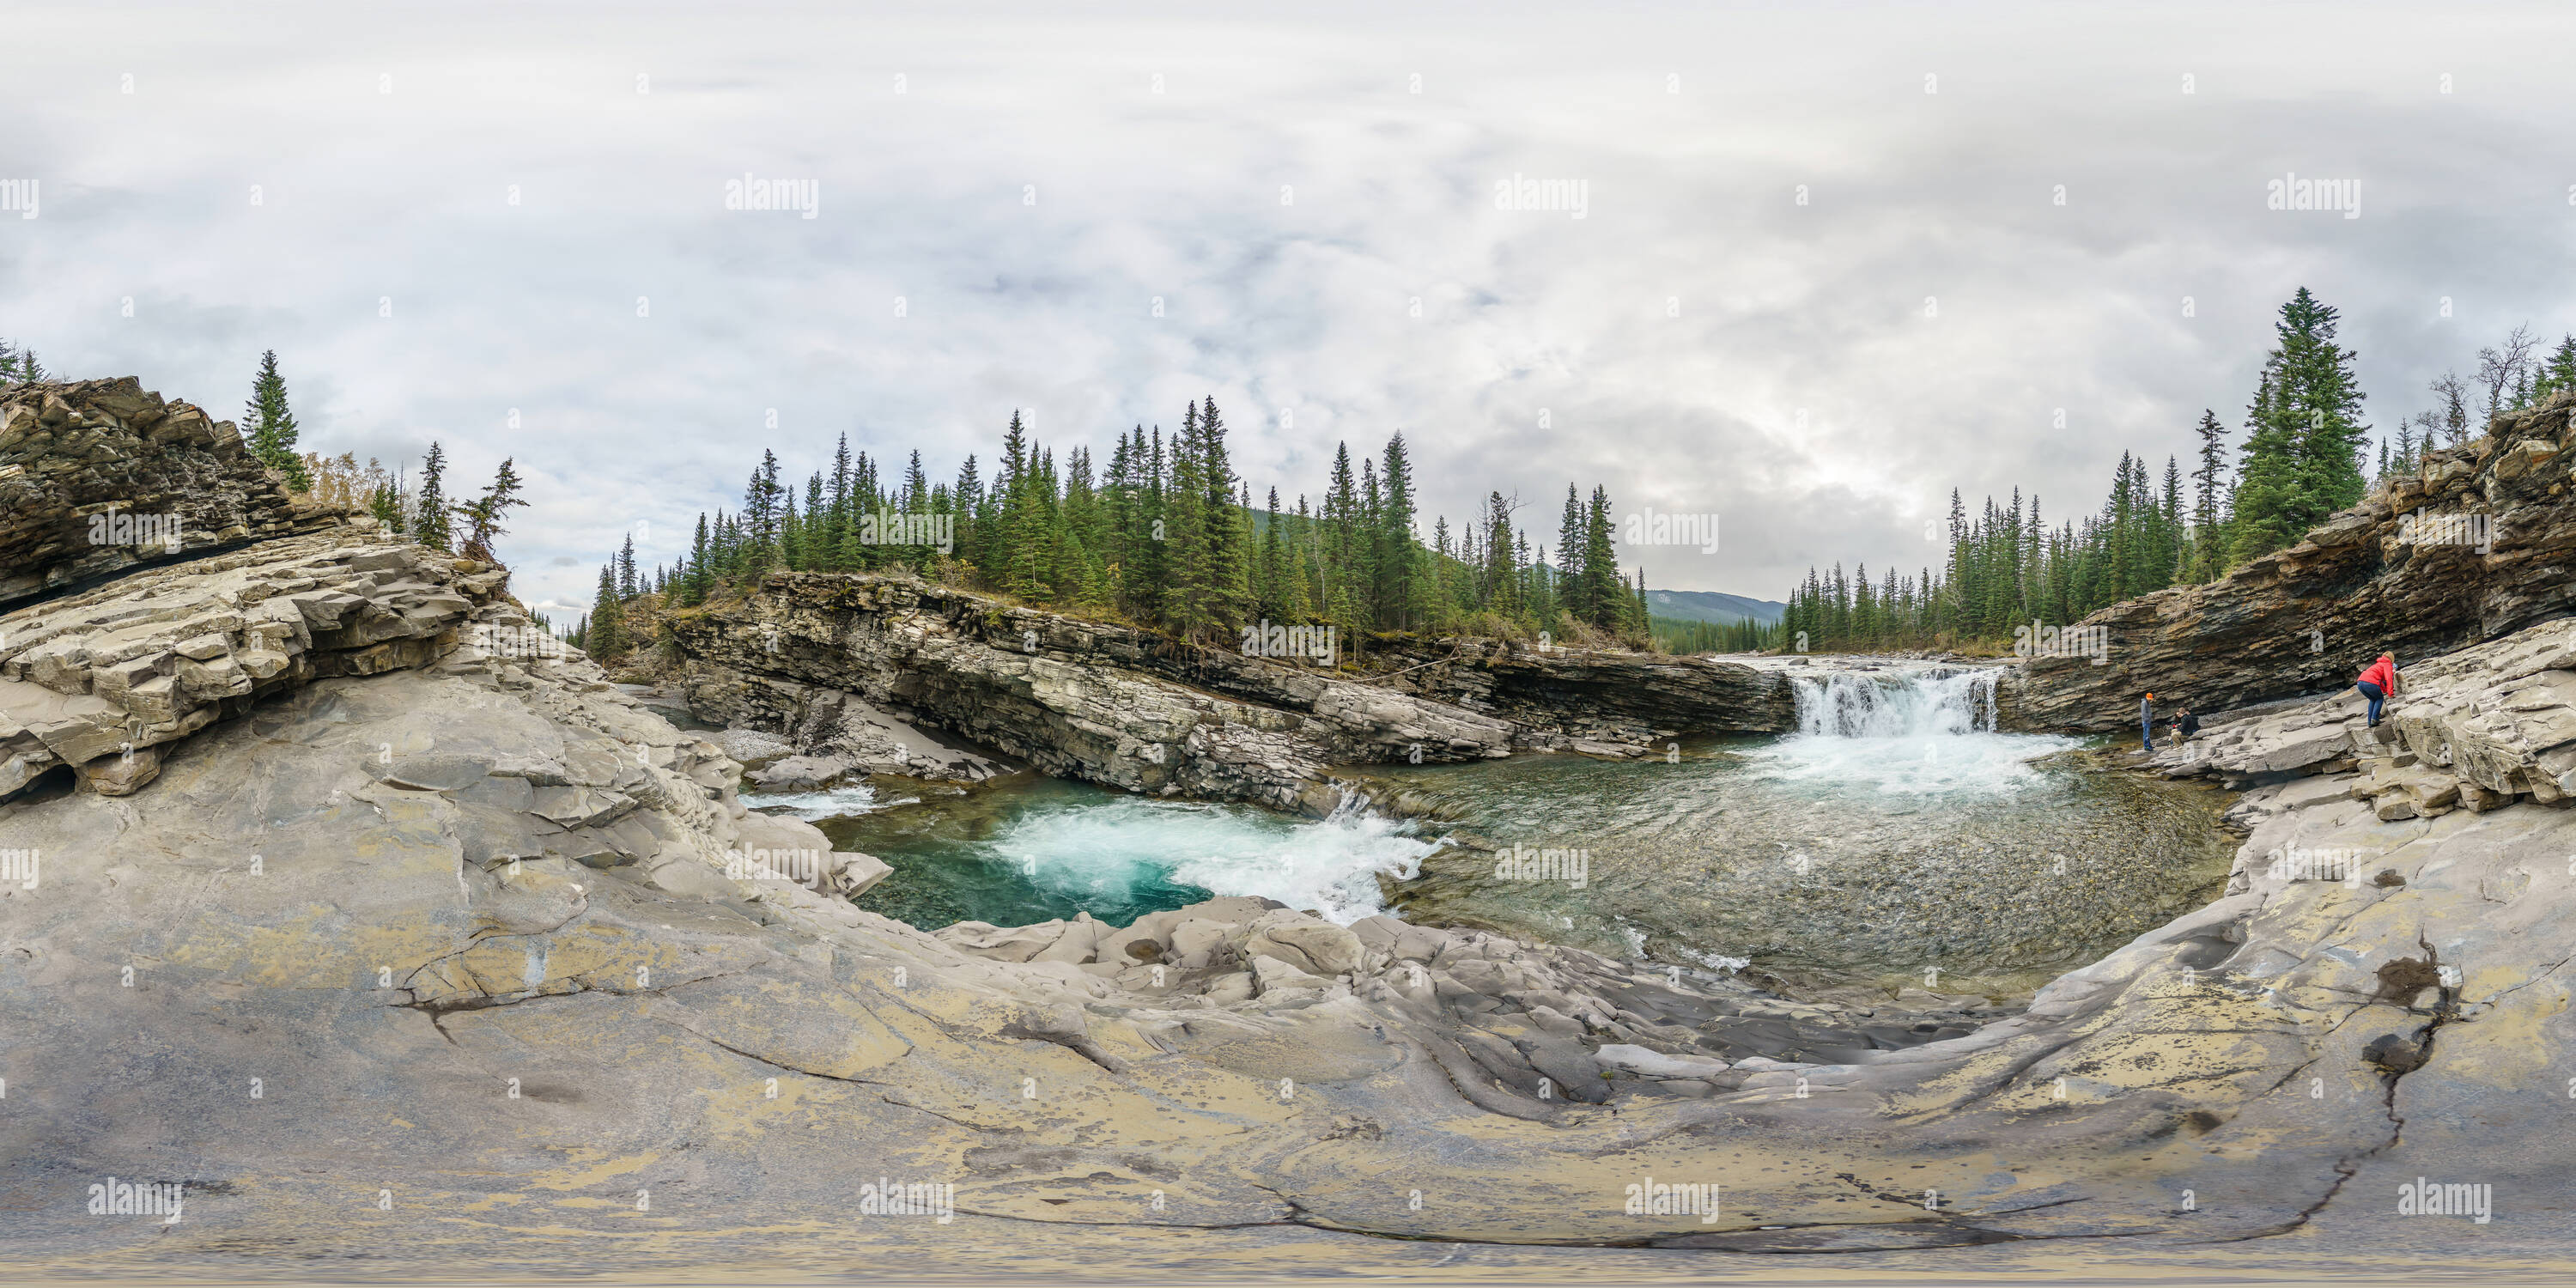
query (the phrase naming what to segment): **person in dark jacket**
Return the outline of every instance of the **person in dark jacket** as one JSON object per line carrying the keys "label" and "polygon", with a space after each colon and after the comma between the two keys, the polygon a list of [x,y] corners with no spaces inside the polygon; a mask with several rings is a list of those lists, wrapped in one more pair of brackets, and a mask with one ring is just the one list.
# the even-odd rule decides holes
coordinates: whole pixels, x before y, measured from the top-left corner
{"label": "person in dark jacket", "polygon": [[2375,728],[2380,721],[2384,700],[2398,692],[2398,679],[2392,655],[2384,653],[2356,679],[2356,688],[2367,700],[2368,726]]}
{"label": "person in dark jacket", "polygon": [[2177,744],[2188,740],[2197,734],[2200,728],[2200,723],[2196,715],[2185,705],[2179,710],[2173,725]]}
{"label": "person in dark jacket", "polygon": [[2141,729],[2142,750],[2152,754],[2152,727],[2154,695],[2149,692],[2144,695],[2139,710]]}

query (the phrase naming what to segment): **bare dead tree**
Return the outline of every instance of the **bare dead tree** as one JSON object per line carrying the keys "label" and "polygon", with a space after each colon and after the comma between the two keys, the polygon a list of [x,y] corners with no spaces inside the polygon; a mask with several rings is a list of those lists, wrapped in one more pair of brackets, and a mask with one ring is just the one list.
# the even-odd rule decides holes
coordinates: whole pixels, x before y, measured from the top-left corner
{"label": "bare dead tree", "polygon": [[2467,402],[2469,390],[2467,385],[2453,370],[2430,382],[2429,389],[2443,399],[2442,417],[2444,446],[2456,446],[2466,441],[2468,422]]}
{"label": "bare dead tree", "polygon": [[2502,348],[2484,348],[2479,354],[2478,380],[2489,389],[2488,414],[2490,418],[2503,409],[2503,397],[2527,371],[2538,342],[2527,325],[2517,325],[2506,338]]}

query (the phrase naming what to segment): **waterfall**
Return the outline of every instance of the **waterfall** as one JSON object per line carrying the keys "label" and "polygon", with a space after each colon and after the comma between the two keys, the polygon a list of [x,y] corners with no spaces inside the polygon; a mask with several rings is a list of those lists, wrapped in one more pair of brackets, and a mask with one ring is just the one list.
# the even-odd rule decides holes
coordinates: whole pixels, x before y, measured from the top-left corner
{"label": "waterfall", "polygon": [[1791,676],[1800,733],[1813,737],[1889,738],[1993,732],[1996,728],[1996,671],[1941,668],[1917,672],[1837,671],[1823,677]]}

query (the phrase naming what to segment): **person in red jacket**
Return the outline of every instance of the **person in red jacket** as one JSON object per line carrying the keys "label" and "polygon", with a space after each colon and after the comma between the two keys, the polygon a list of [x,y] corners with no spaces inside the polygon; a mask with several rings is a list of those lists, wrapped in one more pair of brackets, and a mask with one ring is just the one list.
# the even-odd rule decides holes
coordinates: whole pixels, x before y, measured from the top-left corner
{"label": "person in red jacket", "polygon": [[2383,654],[2357,678],[2356,687],[2367,700],[2369,725],[2375,728],[2380,720],[2383,701],[2397,692],[2398,681],[2392,655]]}

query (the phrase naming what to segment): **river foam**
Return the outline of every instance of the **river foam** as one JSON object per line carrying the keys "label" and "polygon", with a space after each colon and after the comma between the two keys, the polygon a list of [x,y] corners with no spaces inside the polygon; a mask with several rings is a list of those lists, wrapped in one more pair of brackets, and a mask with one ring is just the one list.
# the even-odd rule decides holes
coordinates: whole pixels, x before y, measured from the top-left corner
{"label": "river foam", "polygon": [[1791,676],[1799,730],[1753,756],[1758,773],[1778,780],[1849,788],[1898,796],[1990,794],[2019,791],[2038,785],[2044,776],[2031,761],[2081,744],[2078,740],[2056,736],[2006,734],[1997,731],[1996,686],[2000,672],[1937,667],[1920,670],[1840,671],[1822,676]]}
{"label": "river foam", "polygon": [[1267,897],[1298,909],[1313,909],[1342,924],[1385,911],[1377,880],[1380,873],[1408,880],[1437,842],[1410,835],[1405,827],[1349,802],[1321,822],[1290,822],[1238,806],[1119,797],[1079,810],[1028,814],[1001,830],[988,849],[993,859],[1018,865],[1036,881],[1080,903],[1121,901],[1138,888],[1165,881],[1203,888],[1215,894]]}

